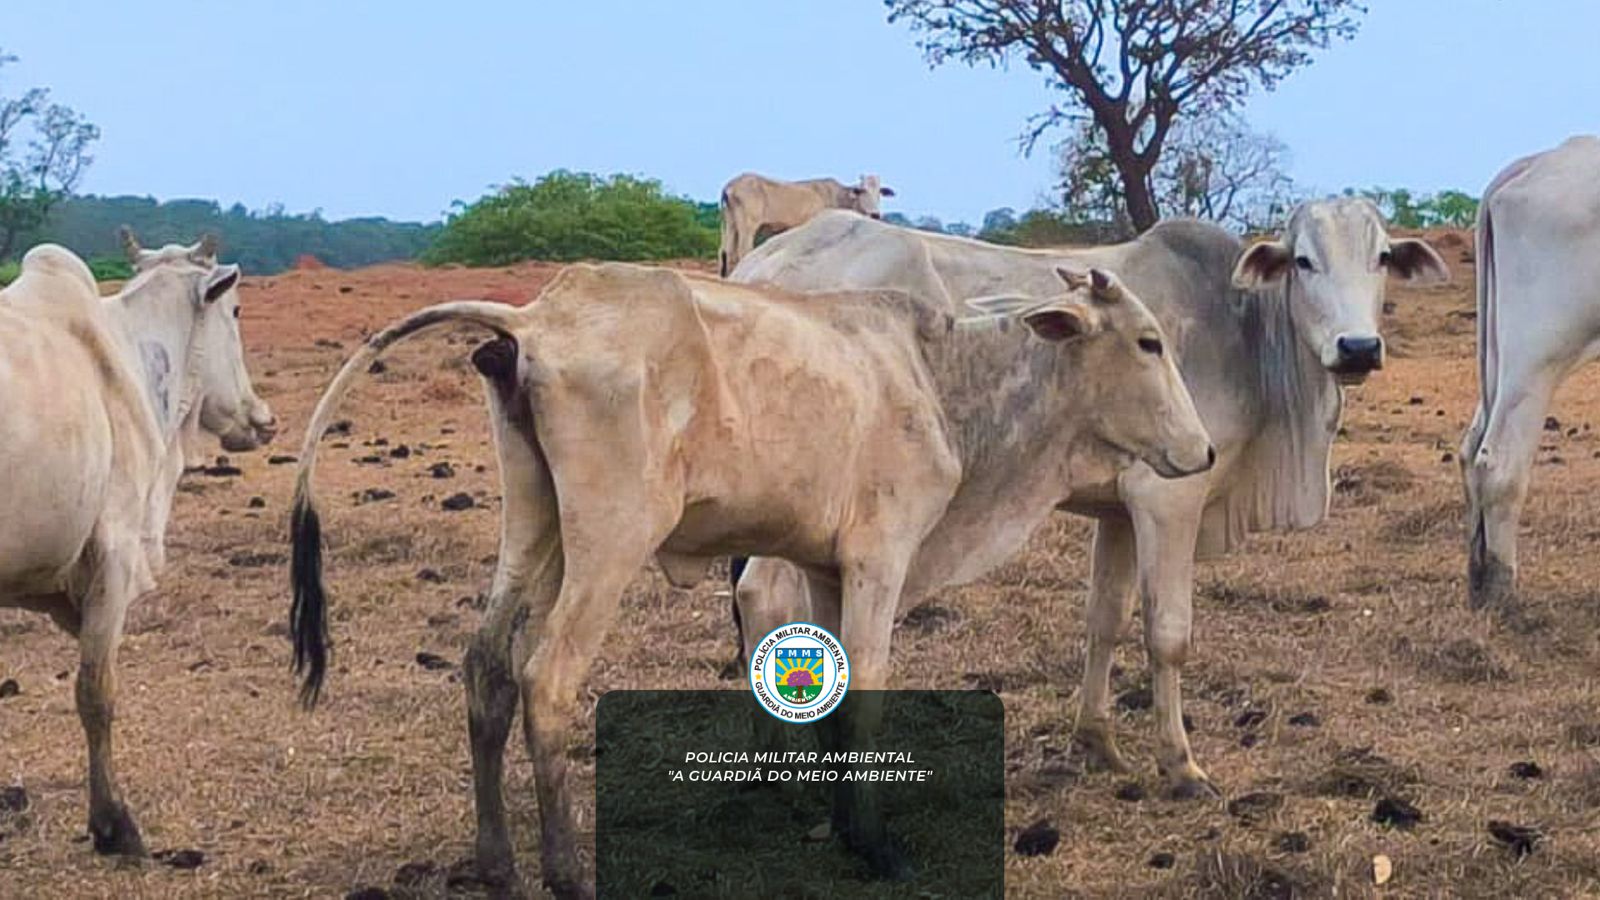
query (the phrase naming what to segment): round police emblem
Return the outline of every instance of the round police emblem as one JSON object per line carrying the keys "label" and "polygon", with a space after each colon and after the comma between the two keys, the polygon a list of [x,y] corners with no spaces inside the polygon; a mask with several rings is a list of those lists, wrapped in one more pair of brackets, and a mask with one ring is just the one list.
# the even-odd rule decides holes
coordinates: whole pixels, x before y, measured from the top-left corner
{"label": "round police emblem", "polygon": [[819,720],[834,711],[845,696],[849,686],[849,661],[842,644],[828,631],[810,623],[792,622],[771,631],[756,646],[750,660],[750,686],[759,703],[772,715],[786,722],[807,723]]}

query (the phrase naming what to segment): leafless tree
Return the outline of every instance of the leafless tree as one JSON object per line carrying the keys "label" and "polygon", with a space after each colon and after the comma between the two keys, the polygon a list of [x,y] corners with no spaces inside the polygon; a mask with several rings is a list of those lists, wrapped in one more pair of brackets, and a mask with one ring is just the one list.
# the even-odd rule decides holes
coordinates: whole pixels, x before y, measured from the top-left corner
{"label": "leafless tree", "polygon": [[1256,87],[1272,88],[1288,74],[1310,62],[1312,52],[1354,35],[1366,7],[1357,0],[886,0],[890,22],[905,21],[920,35],[919,45],[932,65],[949,61],[998,64],[1018,57],[1047,76],[1048,84],[1069,94],[1069,100],[1037,116],[1031,124],[1028,146],[1051,128],[1085,118],[1104,136],[1109,162],[1121,183],[1121,195],[1130,223],[1142,232],[1161,217],[1152,177],[1179,118],[1229,112]]}
{"label": "leafless tree", "polygon": [[[1273,136],[1253,132],[1237,115],[1224,114],[1179,122],[1170,133],[1163,155],[1150,176],[1151,192],[1164,215],[1209,219],[1243,232],[1260,231],[1277,223],[1292,204],[1296,194],[1293,181],[1286,173],[1288,150]],[[1122,193],[1122,185],[1100,132],[1089,121],[1083,121],[1074,135],[1060,146],[1063,206],[1074,219],[1114,223],[1124,231],[1132,231]]]}

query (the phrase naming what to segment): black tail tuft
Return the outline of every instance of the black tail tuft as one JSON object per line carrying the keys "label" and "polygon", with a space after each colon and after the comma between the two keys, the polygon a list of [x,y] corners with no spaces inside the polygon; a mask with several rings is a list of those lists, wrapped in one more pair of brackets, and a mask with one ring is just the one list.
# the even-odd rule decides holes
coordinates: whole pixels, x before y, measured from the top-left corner
{"label": "black tail tuft", "polygon": [[302,500],[293,509],[291,520],[292,555],[291,560],[291,579],[293,595],[290,628],[294,645],[294,673],[303,677],[300,693],[301,704],[308,709],[315,707],[326,672],[329,641],[327,615],[327,603],[322,574],[322,543],[320,518],[310,503]]}

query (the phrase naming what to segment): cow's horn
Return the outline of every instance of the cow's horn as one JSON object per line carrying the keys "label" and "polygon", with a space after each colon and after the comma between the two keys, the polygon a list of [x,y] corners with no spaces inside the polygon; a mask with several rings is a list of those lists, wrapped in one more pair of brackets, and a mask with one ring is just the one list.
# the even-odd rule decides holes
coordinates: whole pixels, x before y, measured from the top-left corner
{"label": "cow's horn", "polygon": [[219,247],[219,240],[215,234],[206,233],[190,252],[190,257],[196,261],[215,261]]}
{"label": "cow's horn", "polygon": [[122,225],[118,230],[121,245],[129,263],[135,265],[139,262],[140,257],[143,252],[130,226]]}
{"label": "cow's horn", "polygon": [[1099,299],[1111,301],[1121,299],[1123,295],[1122,287],[1113,274],[1101,269],[1091,268],[1090,275],[1093,295]]}

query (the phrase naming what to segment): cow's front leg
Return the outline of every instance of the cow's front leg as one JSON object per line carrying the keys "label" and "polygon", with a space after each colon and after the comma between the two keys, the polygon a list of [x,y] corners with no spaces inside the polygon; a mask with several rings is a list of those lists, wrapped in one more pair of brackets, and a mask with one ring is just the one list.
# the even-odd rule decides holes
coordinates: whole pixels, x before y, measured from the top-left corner
{"label": "cow's front leg", "polygon": [[[850,657],[850,694],[837,713],[837,735],[844,751],[873,751],[883,716],[884,692],[888,685],[891,637],[909,555],[890,554],[862,565],[848,565],[841,567],[841,600],[838,636]],[[840,784],[835,800],[834,826],[852,850],[864,857],[876,876],[902,880],[910,875],[910,867],[889,837],[884,820],[880,791],[874,783],[855,781]]]}
{"label": "cow's front leg", "polygon": [[1126,630],[1132,613],[1133,588],[1136,578],[1136,551],[1132,523],[1121,515],[1099,520],[1096,527],[1087,620],[1087,653],[1074,739],[1093,761],[1116,772],[1130,772],[1131,768],[1118,749],[1110,719],[1110,676],[1115,648]]}
{"label": "cow's front leg", "polygon": [[131,580],[123,554],[112,550],[103,559],[94,592],[84,599],[79,633],[80,663],[76,681],[76,706],[88,744],[90,805],[89,828],[95,850],[102,854],[141,857],[148,855],[138,828],[121,795],[114,770],[112,733],[116,684],[115,665],[127,607],[132,598]]}
{"label": "cow's front leg", "polygon": [[1191,644],[1194,555],[1205,490],[1203,478],[1190,478],[1163,491],[1161,502],[1133,502],[1131,510],[1136,538],[1139,582],[1146,647],[1152,671],[1154,714],[1157,731],[1157,763],[1174,797],[1183,799],[1221,793],[1194,760],[1183,724],[1180,677]]}

